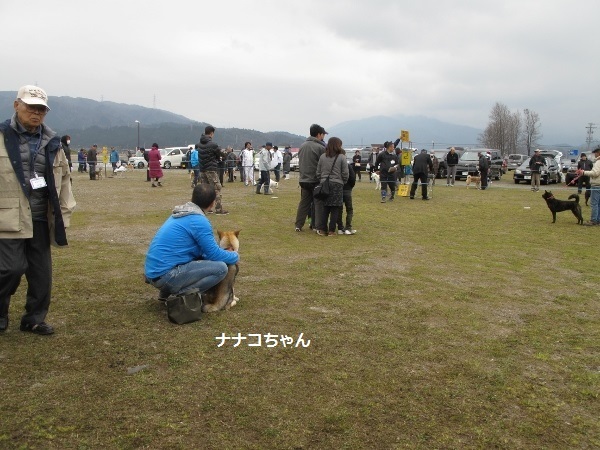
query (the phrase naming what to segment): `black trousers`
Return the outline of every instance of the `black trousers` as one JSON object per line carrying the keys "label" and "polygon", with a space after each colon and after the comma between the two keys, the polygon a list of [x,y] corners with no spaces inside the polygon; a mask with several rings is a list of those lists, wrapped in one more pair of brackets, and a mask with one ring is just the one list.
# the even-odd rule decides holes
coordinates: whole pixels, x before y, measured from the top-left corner
{"label": "black trousers", "polygon": [[310,227],[314,230],[317,224],[316,217],[321,211],[315,211],[315,207],[321,208],[322,202],[313,198],[313,192],[318,183],[311,183],[301,182],[299,183],[301,190],[301,198],[297,209],[297,213],[294,227],[302,229],[308,216],[311,218]]}
{"label": "black trousers", "polygon": [[483,169],[482,171],[480,168],[481,180],[481,189],[484,190],[487,188],[488,184],[488,169]]}
{"label": "black trousers", "polygon": [[412,185],[411,184],[410,198],[414,198],[417,188],[417,187],[420,182],[422,193],[422,198],[428,198],[427,185],[428,181],[427,174],[423,173],[414,173],[413,176],[414,177]]}
{"label": "black trousers", "polygon": [[24,273],[28,282],[28,287],[26,296],[25,313],[22,317],[21,323],[35,325],[44,321],[48,311],[51,297],[52,277],[52,263],[48,222],[33,221],[33,237],[29,239],[0,239],[0,316],[8,317],[10,301],[20,284]]}
{"label": "black trousers", "polygon": [[342,210],[344,206],[340,207],[339,214],[338,212],[337,226],[338,230],[352,229],[353,208],[352,199],[352,190],[343,189],[343,205],[345,205],[346,211],[346,217],[345,226],[344,228],[343,214],[343,210]]}

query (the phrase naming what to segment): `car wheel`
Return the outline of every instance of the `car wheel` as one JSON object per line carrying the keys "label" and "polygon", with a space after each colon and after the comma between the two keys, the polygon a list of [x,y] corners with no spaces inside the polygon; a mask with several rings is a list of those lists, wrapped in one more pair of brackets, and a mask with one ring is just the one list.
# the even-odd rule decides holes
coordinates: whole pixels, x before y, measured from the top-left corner
{"label": "car wheel", "polygon": [[544,177],[541,178],[540,183],[540,184],[544,185],[548,185],[549,183],[549,179],[547,175],[544,179]]}
{"label": "car wheel", "polygon": [[166,169],[170,169],[171,168],[171,164],[170,161],[166,161],[164,164],[164,168]]}
{"label": "car wheel", "polygon": [[519,184],[519,180],[515,179],[514,178],[514,183],[517,184]]}
{"label": "car wheel", "polygon": [[138,162],[137,167],[137,168],[142,169],[144,168],[144,164],[143,162]]}

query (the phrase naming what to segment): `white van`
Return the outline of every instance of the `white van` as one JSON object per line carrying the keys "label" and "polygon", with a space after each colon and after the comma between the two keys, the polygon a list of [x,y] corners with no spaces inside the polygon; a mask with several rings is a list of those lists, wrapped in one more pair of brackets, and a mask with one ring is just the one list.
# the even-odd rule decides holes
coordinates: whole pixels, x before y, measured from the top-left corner
{"label": "white van", "polygon": [[182,161],[188,151],[194,147],[193,145],[189,145],[184,147],[173,147],[165,148],[165,153],[162,157],[161,162],[163,168],[168,169],[172,167],[177,168],[182,167]]}

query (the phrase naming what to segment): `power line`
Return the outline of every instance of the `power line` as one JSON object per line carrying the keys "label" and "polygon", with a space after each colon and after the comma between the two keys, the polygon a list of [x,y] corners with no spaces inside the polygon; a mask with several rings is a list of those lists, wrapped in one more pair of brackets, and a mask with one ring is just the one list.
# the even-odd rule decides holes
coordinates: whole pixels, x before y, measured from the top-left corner
{"label": "power line", "polygon": [[589,153],[591,143],[593,142],[593,130],[597,128],[594,123],[588,123],[588,126],[586,127],[587,131],[587,136],[586,140],[587,146],[587,150]]}

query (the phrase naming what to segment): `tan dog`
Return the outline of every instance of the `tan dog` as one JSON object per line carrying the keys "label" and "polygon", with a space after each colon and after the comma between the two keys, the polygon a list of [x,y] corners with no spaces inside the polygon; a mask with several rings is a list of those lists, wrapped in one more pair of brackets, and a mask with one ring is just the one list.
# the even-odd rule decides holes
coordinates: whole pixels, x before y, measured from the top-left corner
{"label": "tan dog", "polygon": [[95,173],[95,179],[100,180],[102,179],[103,175],[101,170],[96,170]]}
{"label": "tan dog", "polygon": [[[236,304],[240,299],[234,295],[234,283],[239,269],[238,264],[228,265],[228,272],[224,279],[215,286],[202,293],[202,300],[203,304],[202,309],[203,312],[213,312],[225,309],[226,311]],[[239,237],[240,230],[234,231],[224,231],[216,230],[219,237],[219,246],[226,250],[239,251]]]}
{"label": "tan dog", "polygon": [[466,185],[467,189],[468,189],[471,183],[475,183],[476,188],[479,189],[480,189],[481,183],[481,176],[474,176],[468,175],[466,179]]}

